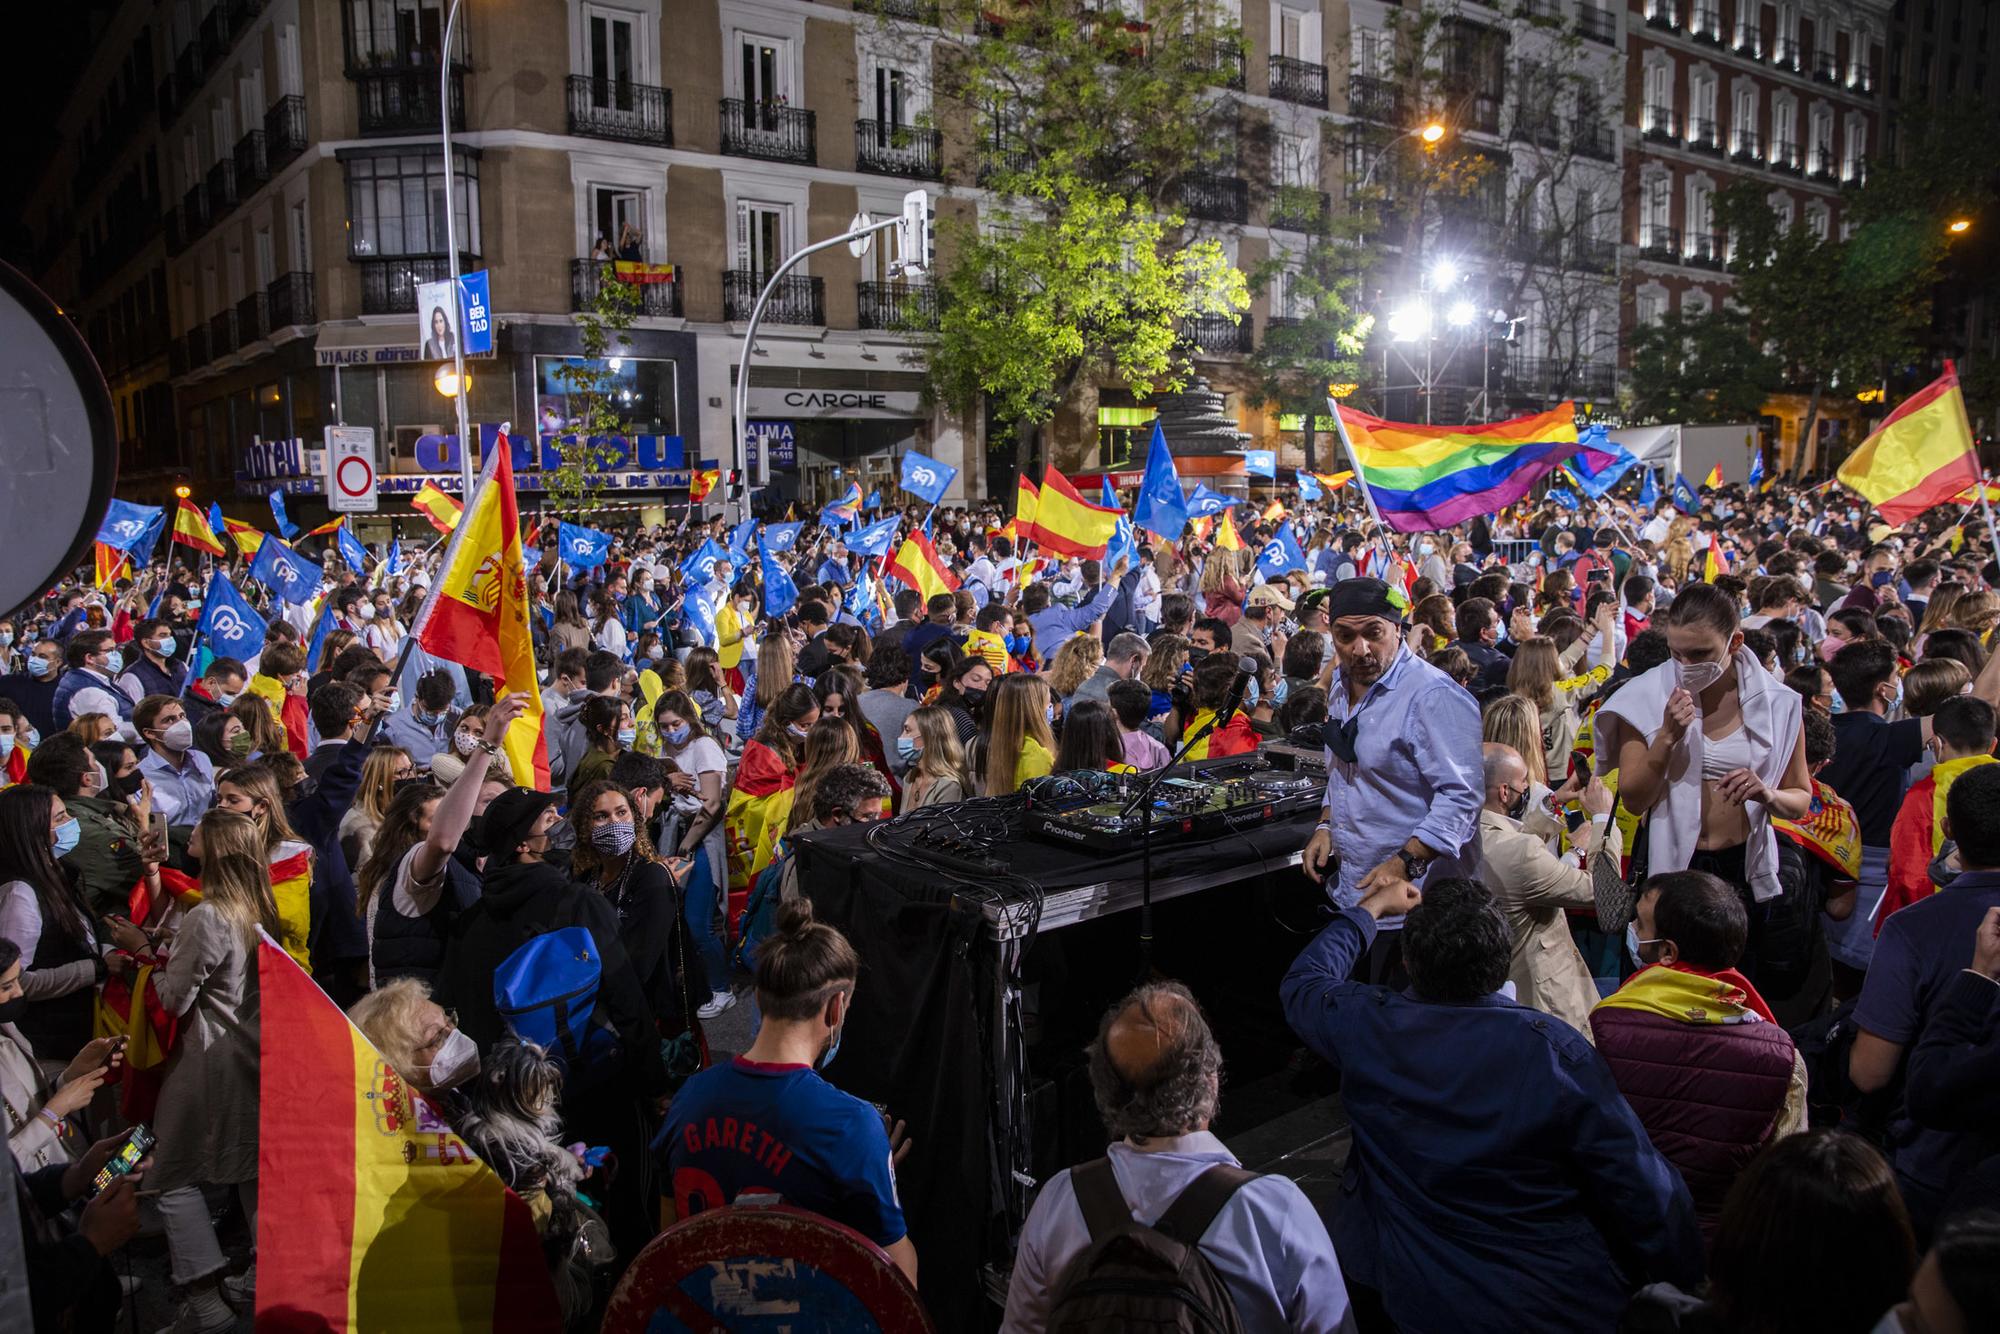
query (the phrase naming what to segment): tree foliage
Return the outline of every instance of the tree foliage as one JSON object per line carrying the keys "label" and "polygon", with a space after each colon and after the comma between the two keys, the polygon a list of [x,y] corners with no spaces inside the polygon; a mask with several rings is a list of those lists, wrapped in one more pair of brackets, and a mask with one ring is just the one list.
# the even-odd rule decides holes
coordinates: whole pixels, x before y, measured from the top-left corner
{"label": "tree foliage", "polygon": [[1639,327],[1632,337],[1632,417],[1641,422],[1732,423],[1756,419],[1779,370],[1777,359],[1763,350],[1751,335],[1748,319],[1740,312],[1726,307],[1694,315],[1673,311],[1654,324]]}
{"label": "tree foliage", "polygon": [[614,343],[619,349],[630,346],[629,332],[642,302],[635,286],[614,278],[608,264],[601,267],[589,305],[574,316],[579,333],[580,357],[561,359],[553,374],[564,390],[570,417],[555,444],[562,465],[543,474],[545,494],[554,510],[579,522],[602,504],[597,478],[618,461],[619,451],[607,442],[612,438],[630,434],[615,393],[618,377],[609,364]]}

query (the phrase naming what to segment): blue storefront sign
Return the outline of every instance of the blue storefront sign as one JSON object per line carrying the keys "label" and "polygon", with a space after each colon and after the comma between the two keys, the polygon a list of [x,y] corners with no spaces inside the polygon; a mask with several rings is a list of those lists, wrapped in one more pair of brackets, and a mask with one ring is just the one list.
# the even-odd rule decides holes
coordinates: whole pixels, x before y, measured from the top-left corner
{"label": "blue storefront sign", "polygon": [[753,469],[757,466],[762,446],[768,445],[770,452],[770,466],[774,469],[792,469],[796,467],[796,441],[794,424],[790,421],[752,420],[746,422],[747,465]]}

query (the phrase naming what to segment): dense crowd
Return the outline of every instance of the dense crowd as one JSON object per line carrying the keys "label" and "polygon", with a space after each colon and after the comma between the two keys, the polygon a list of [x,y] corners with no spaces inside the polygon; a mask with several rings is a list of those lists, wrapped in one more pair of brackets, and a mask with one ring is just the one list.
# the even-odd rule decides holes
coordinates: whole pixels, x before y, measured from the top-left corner
{"label": "dense crowd", "polygon": [[[1016,791],[1053,771],[1139,772],[1286,743],[1324,756],[1328,792],[1302,866],[1325,890],[1325,924],[1281,982],[1282,1007],[1301,1047],[1336,1081],[1353,1148],[1328,1217],[1284,1176],[1247,1174],[1214,1134],[1224,1053],[1191,990],[1148,983],[1106,1013],[1088,1057],[1109,1154],[1043,1183],[1020,1240],[1005,1307],[1007,1329],[1078,1328],[1227,1307],[1245,1329],[1963,1331],[2000,1329],[2000,645],[2000,572],[1976,504],[1890,529],[1847,493],[1723,490],[1690,509],[1609,499],[1518,506],[1447,533],[1382,532],[1347,492],[1309,501],[1287,488],[1168,541],[1142,530],[1106,560],[1057,558],[1021,541],[998,504],[909,509],[956,586],[924,596],[817,524],[777,551],[719,520],[625,528],[590,569],[531,547],[528,579],[550,781],[517,783],[501,743],[530,700],[426,651],[409,634],[440,555],[354,571],[330,549],[316,602],[287,604],[235,562],[216,565],[270,621],[256,661],[211,656],[196,639],[208,564],[182,550],[104,588],[82,571],[0,625],[0,1068],[36,1328],[110,1329],[126,1294],[108,1261],[142,1232],[165,1235],[180,1332],[228,1329],[256,1294],[260,931],[282,944],[433,1109],[529,1204],[572,1328],[591,1328],[610,1281],[665,1220],[771,1193],[858,1230],[919,1283],[894,1177],[913,1128],[839,1088],[839,1041],[863,961],[801,891],[798,835]],[[579,931],[600,962],[587,1017],[507,1004],[524,949]],[[138,1120],[158,1139],[142,1169],[92,1195],[90,1181]],[[172,1020],[166,1049],[140,1066],[132,1028],[101,1037],[105,1012]],[[702,1024],[755,1007],[745,1051],[710,1052]]]}

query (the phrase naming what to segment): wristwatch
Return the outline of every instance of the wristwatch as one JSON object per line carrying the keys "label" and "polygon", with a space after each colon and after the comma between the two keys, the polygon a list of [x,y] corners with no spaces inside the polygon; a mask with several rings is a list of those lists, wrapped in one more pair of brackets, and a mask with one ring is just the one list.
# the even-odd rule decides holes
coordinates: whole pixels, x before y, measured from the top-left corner
{"label": "wristwatch", "polygon": [[1412,854],[1406,848],[1398,851],[1398,856],[1402,862],[1407,880],[1413,883],[1418,880],[1427,869],[1433,859]]}
{"label": "wristwatch", "polygon": [[490,757],[497,757],[501,750],[501,745],[482,738],[475,742],[475,747]]}

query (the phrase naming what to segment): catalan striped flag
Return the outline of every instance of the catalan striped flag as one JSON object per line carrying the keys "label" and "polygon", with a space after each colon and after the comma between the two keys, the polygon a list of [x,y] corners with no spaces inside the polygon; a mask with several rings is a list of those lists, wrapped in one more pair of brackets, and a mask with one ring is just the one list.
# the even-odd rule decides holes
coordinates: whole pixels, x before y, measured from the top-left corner
{"label": "catalan striped flag", "polygon": [[433,481],[426,481],[422,487],[411,499],[411,506],[424,515],[428,522],[440,533],[448,535],[454,530],[463,512],[463,505],[459,500],[444,491]]}
{"label": "catalan striped flag", "polygon": [[1837,472],[1838,480],[1873,503],[1885,523],[1897,526],[1983,482],[1956,369],[1948,362],[1944,375],[1903,402],[1848,458]]}
{"label": "catalan striped flag", "polygon": [[255,1326],[261,1331],[361,1331],[391,1328],[411,1334],[536,1331],[560,1328],[561,1316],[529,1209],[452,1131],[446,1119],[403,1079],[280,946],[264,937],[256,951],[262,1019],[259,1112],[259,1180],[273,1206],[258,1211]]}
{"label": "catalan striped flag", "polygon": [[225,556],[225,549],[202,511],[189,500],[183,499],[178,503],[173,530],[173,542],[183,544],[217,557]]}
{"label": "catalan striped flag", "polygon": [[1106,507],[1085,499],[1059,470],[1052,465],[1046,468],[1035,510],[1037,542],[1052,554],[1080,559],[1104,559],[1122,513],[1119,509]]}
{"label": "catalan striped flag", "polygon": [[1337,419],[1359,465],[1359,474],[1388,528],[1402,533],[1446,529],[1473,516],[1493,513],[1519,499],[1579,448],[1572,403],[1565,401],[1552,410],[1500,422],[1467,426],[1428,426],[1386,421],[1336,403]]}

